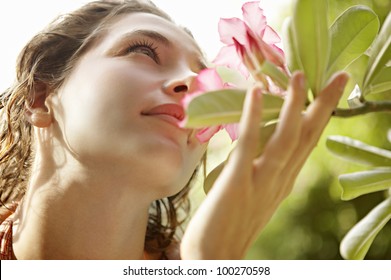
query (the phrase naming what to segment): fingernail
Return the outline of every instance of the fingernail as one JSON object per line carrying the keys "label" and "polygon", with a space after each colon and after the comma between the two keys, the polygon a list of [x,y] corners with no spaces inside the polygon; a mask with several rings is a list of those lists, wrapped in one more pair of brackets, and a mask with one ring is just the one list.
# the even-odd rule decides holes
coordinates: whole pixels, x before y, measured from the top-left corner
{"label": "fingernail", "polygon": [[306,84],[305,77],[303,73],[301,72],[300,72],[295,75],[296,83],[296,85],[300,87],[301,89],[305,88]]}
{"label": "fingernail", "polygon": [[254,90],[256,94],[257,97],[261,96],[262,92],[262,88],[263,86],[260,82],[256,82],[254,86]]}
{"label": "fingernail", "polygon": [[349,75],[345,74],[343,76],[342,74],[339,78],[337,84],[338,82],[338,86],[339,90],[343,90],[345,87],[349,79]]}
{"label": "fingernail", "polygon": [[306,84],[305,78],[304,74],[301,73],[299,76],[299,84],[301,88],[305,88]]}

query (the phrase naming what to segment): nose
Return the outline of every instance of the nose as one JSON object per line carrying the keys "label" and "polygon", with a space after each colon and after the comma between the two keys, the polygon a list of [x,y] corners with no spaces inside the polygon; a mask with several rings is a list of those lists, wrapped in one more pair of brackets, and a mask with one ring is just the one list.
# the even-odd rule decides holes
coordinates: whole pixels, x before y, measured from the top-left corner
{"label": "nose", "polygon": [[195,88],[196,74],[191,73],[181,78],[176,78],[168,80],[163,84],[163,92],[169,95],[181,95],[181,96],[187,93],[194,91]]}

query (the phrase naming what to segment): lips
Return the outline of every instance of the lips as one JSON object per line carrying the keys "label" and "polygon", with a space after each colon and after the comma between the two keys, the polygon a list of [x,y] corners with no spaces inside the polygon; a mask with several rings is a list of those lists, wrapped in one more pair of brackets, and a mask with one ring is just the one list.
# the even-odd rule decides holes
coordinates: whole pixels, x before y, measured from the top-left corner
{"label": "lips", "polygon": [[173,103],[169,103],[165,104],[159,105],[155,107],[142,113],[142,115],[150,116],[154,116],[159,118],[163,120],[176,125],[177,126],[184,119],[185,115],[185,113],[183,107],[177,104]]}

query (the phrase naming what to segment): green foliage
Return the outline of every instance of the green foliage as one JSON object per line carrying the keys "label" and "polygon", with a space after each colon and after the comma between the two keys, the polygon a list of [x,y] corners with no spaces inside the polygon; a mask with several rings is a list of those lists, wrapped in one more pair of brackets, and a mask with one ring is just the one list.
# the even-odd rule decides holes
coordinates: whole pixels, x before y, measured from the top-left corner
{"label": "green foliage", "polygon": [[[350,107],[360,106],[361,104],[361,91],[358,85],[362,85],[364,80],[365,72],[366,68],[368,64],[369,56],[365,54],[362,54],[362,55],[352,62],[346,69],[347,72],[351,75],[351,79],[349,81],[347,87],[346,85],[344,96],[348,95],[352,92],[355,87],[357,91],[357,95],[354,95],[347,98],[346,99],[349,106]],[[342,101],[344,100],[343,98]]]}
{"label": "green foliage", "polygon": [[391,153],[390,151],[371,146],[357,140],[342,136],[330,136],[327,140],[326,144],[329,150],[335,154],[353,162],[362,164],[370,166],[391,166]]}
{"label": "green foliage", "polygon": [[260,70],[263,74],[270,77],[277,86],[284,90],[287,90],[289,82],[289,79],[287,75],[279,70],[275,65],[267,60],[266,59],[262,65],[261,64]]}
{"label": "green foliage", "polygon": [[[368,144],[363,142],[366,138],[374,142],[381,136],[383,140],[391,123],[389,115],[380,115],[372,117],[355,119],[350,122],[340,119],[334,120],[333,125],[339,128],[332,134],[341,134],[345,136],[332,136],[327,139],[326,146],[335,155],[349,161],[341,170],[335,167],[337,159],[326,155],[325,149],[319,155],[314,165],[325,167],[317,173],[307,166],[306,174],[318,174],[317,180],[311,184],[315,187],[309,191],[315,197],[308,197],[305,204],[296,207],[303,211],[300,217],[290,213],[288,207],[282,215],[286,220],[276,226],[272,224],[255,247],[265,250],[272,244],[282,252],[280,255],[270,252],[262,256],[250,251],[249,258],[305,258],[336,259],[341,257],[335,253],[326,254],[327,247],[337,246],[339,241],[343,238],[340,247],[342,257],[349,259],[377,258],[387,256],[391,259],[391,250],[380,249],[381,245],[376,245],[376,240],[391,249],[390,228],[387,223],[391,217],[391,200],[388,193],[391,186],[391,146],[386,140]],[[352,92],[347,101],[349,108],[334,111],[336,116],[355,116],[372,112],[391,111],[391,27],[391,1],[377,0],[294,0],[293,16],[285,20],[283,28],[283,40],[288,66],[291,72],[301,70],[305,72],[314,98],[335,72],[345,70],[352,76],[344,96]],[[244,90],[239,94],[221,91],[218,95],[203,95],[191,102],[190,106],[198,106],[193,115],[189,116],[188,126],[219,124],[237,122],[240,118],[244,96]],[[299,251],[304,249],[293,238],[297,220],[302,228],[304,222],[318,213],[320,222],[310,221],[321,225],[316,230],[327,230],[317,237],[313,224],[307,228],[313,233],[305,234],[306,228],[298,230],[301,240],[310,239],[307,243],[317,249],[308,249],[306,257],[295,251],[288,257],[289,253],[283,246]],[[263,122],[277,118],[281,103],[272,101],[263,104],[268,117]],[[206,179],[206,190],[210,189],[225,163],[224,160]],[[282,239],[276,241],[275,236],[277,232],[281,235],[281,226],[285,222],[289,233],[284,237],[291,242],[279,247]],[[328,193],[323,193],[328,183],[344,201],[339,200]],[[265,145],[273,131],[274,127],[269,127],[270,131],[263,136],[260,147]],[[207,116],[208,121],[192,122],[203,115]],[[365,165],[373,170],[359,169],[357,165]],[[342,190],[342,194],[336,191],[338,183]],[[315,188],[322,193],[322,197],[315,194]],[[301,181],[308,183],[304,174]],[[334,176],[339,176],[339,181],[332,180]],[[379,120],[383,121],[382,125],[376,124]],[[327,165],[325,158],[332,162]],[[325,209],[317,209],[323,204]],[[340,212],[351,214],[343,216]],[[353,137],[346,137],[350,133]]]}
{"label": "green foliage", "polygon": [[[343,136],[332,136],[327,139],[327,148],[338,156],[348,160],[351,165],[363,164],[375,168],[371,170],[363,170],[345,174],[339,177],[339,182],[342,188],[342,200],[349,200],[354,198],[355,201],[342,203],[329,199],[330,208],[319,209],[329,195],[325,193],[317,198],[313,197],[306,199],[314,205],[299,207],[304,210],[302,218],[288,214],[286,209],[283,213],[290,217],[285,220],[288,224],[289,239],[296,247],[288,243],[281,244],[282,237],[273,244],[279,250],[284,251],[284,255],[270,254],[263,258],[283,258],[308,259],[314,251],[320,252],[314,254],[312,258],[331,259],[338,259],[338,256],[327,253],[345,233],[336,231],[332,238],[328,233],[324,232],[321,239],[317,238],[313,221],[307,224],[312,226],[311,233],[306,234],[305,221],[306,213],[304,209],[308,209],[311,213],[310,217],[323,221],[318,230],[326,228],[340,228],[351,229],[340,244],[340,253],[345,259],[382,258],[391,258],[391,252],[385,248],[390,248],[390,227],[386,225],[391,217],[390,198],[383,199],[385,193],[391,186],[390,151]],[[333,72],[344,69],[351,74],[352,78],[347,88],[347,94],[356,86],[356,94],[350,97],[348,104],[353,107],[359,107],[366,103],[365,97],[382,102],[390,98],[391,86],[390,57],[391,19],[391,1],[382,4],[389,9],[379,10],[378,1],[352,0],[345,1],[329,0],[329,12],[328,16],[331,36],[331,53],[326,76],[330,77]],[[290,19],[284,25],[284,48],[287,52],[287,62],[291,70],[302,69],[308,74],[305,68],[299,62],[306,53],[295,48],[296,44],[292,35],[294,27]],[[390,124],[389,115],[383,117],[388,120],[386,126],[377,126],[375,115],[369,123],[356,119],[354,127],[340,126],[339,131],[345,135],[354,128],[358,138],[370,138],[380,134],[384,135]],[[281,227],[277,230],[271,225],[270,232],[266,232],[257,245],[259,250],[267,250],[267,244],[271,244],[269,237],[281,233]],[[297,252],[304,249],[299,244],[295,243],[295,223],[301,224],[296,237],[301,233],[301,242],[307,241],[307,252],[305,256]],[[343,224],[338,226],[334,221],[344,212],[351,213],[349,219],[339,218],[351,223],[347,225]],[[332,162],[323,174],[330,172],[336,160],[330,159]],[[318,184],[327,185],[325,177],[317,179]],[[325,54],[314,45],[313,50],[317,50],[319,55]],[[378,35],[379,22],[385,23]],[[330,212],[328,221],[320,218]],[[290,245],[292,253],[282,248]],[[336,176],[344,172],[343,170],[336,170]],[[357,205],[358,203],[362,205],[350,208],[346,205]],[[376,8],[376,14],[369,8]],[[362,3],[368,6],[355,6]],[[354,226],[354,220],[360,221]],[[319,161],[315,165],[322,165]],[[321,12],[317,16],[325,14]],[[386,192],[386,198],[390,195]],[[345,172],[349,169],[348,164]],[[341,210],[330,210],[336,208]],[[356,212],[357,216],[352,215]]]}
{"label": "green foliage", "polygon": [[391,169],[379,169],[377,170],[363,171],[346,174],[340,176],[339,181],[342,187],[342,194],[341,198],[344,200],[350,200],[362,195],[374,192],[382,191],[390,189],[391,183]]}
{"label": "green foliage", "polygon": [[379,31],[379,20],[376,14],[372,10],[365,6],[353,6],[344,11],[334,22],[330,27],[331,39],[331,45],[332,45],[328,68],[327,78],[340,69],[344,69],[353,61],[363,54],[369,47]]}
{"label": "green foliage", "polygon": [[[369,193],[387,190],[391,188],[391,169],[388,167],[391,166],[391,151],[366,144],[357,140],[342,136],[330,136],[327,140],[327,146],[330,151],[337,155],[342,157],[347,160],[377,168],[369,171],[363,171],[341,175],[339,179],[342,189],[342,200],[349,200]],[[373,209],[370,213],[354,226],[344,238],[341,243],[340,251],[342,256],[347,259],[363,259],[377,235],[391,218],[391,196]]]}
{"label": "green foliage", "polygon": [[[210,92],[196,96],[189,104],[187,110],[187,117],[185,126],[198,128],[208,126],[232,123],[236,123],[240,121],[244,101],[246,92],[245,90],[231,89],[224,89]],[[277,96],[269,94],[263,94],[263,102],[262,119],[264,123],[278,118],[281,107],[283,103],[283,99]]]}
{"label": "green foliage", "polygon": [[367,253],[369,249],[375,238],[380,231],[391,218],[391,197],[390,197],[384,201],[374,208],[371,212],[352,228],[342,241],[340,250],[342,256],[346,259],[363,259]]}
{"label": "green foliage", "polygon": [[[296,0],[292,23],[287,19],[284,30],[284,45],[288,51],[288,65],[291,70],[301,70],[305,72],[314,96],[320,91],[331,76],[336,72],[343,70],[355,72],[351,77],[356,78],[357,68],[347,67],[360,58],[359,65],[364,68],[359,73],[365,73],[363,77],[359,76],[354,82],[363,91],[369,92],[369,88],[375,87],[373,80],[385,67],[390,55],[389,44],[391,28],[387,19],[379,35],[379,19],[375,12],[366,6],[356,5],[349,7],[334,19],[332,24],[328,27],[327,20],[327,1],[318,1]],[[384,80],[379,80],[380,86],[376,90],[387,90],[388,83],[384,83]],[[368,61],[364,64],[366,52],[373,43],[371,54]]]}
{"label": "green foliage", "polygon": [[[296,0],[293,13],[293,41],[289,43],[297,49],[298,59],[300,67],[305,73],[314,97],[321,91],[326,81],[325,78],[325,71],[326,71],[330,55],[331,45],[330,34],[327,21],[327,16],[328,4],[327,0],[320,0],[316,1],[310,0]],[[296,66],[290,66],[290,68],[294,68]]]}
{"label": "green foliage", "polygon": [[[380,147],[385,150],[391,150],[391,144],[387,139],[387,129],[391,124],[391,120],[388,114],[381,113],[359,116],[354,118],[342,119],[332,118],[317,146],[308,160],[297,181],[293,192],[286,200],[277,212],[268,226],[264,230],[247,256],[248,259],[268,259],[335,260],[343,259],[340,252],[340,242],[351,228],[368,214],[374,207],[383,202],[387,195],[386,191],[379,191],[359,196],[354,199],[346,201],[340,199],[343,193],[338,176],[342,174],[351,174],[367,171],[367,166],[354,161],[348,161],[329,152],[325,144],[329,135],[343,134],[350,138],[362,139],[367,145]],[[369,260],[391,259],[391,223],[387,223],[377,235],[365,257]]]}
{"label": "green foliage", "polygon": [[300,69],[300,63],[302,63],[298,61],[298,53],[296,45],[290,42],[294,42],[293,26],[293,22],[292,17],[287,17],[283,24],[283,26],[282,35],[284,39],[283,42],[285,55],[287,63],[289,69],[292,73]]}
{"label": "green foliage", "polygon": [[349,8],[356,5],[363,5],[373,9],[374,5],[372,0],[328,0],[329,7],[329,11],[327,16],[328,18],[329,25],[331,25],[339,15]]}
{"label": "green foliage", "polygon": [[368,91],[372,94],[376,94],[386,92],[390,90],[391,90],[391,79],[390,81],[391,73],[391,68],[389,65],[388,67],[384,67],[374,79],[372,84],[368,86]]}
{"label": "green foliage", "polygon": [[[391,60],[391,12],[386,19],[378,36],[374,42],[371,49],[371,54],[369,58],[367,71],[366,72],[363,85],[362,84],[363,92],[364,96],[371,93],[370,88],[376,87],[376,79],[378,75],[384,73],[383,71],[388,72],[384,69],[388,68],[388,64]],[[383,83],[383,78],[379,80]]]}
{"label": "green foliage", "polygon": [[[386,19],[379,34],[379,20],[376,14],[366,6],[358,5],[350,7],[341,13],[329,27],[327,21],[328,1],[296,0],[292,19],[287,20],[284,27],[284,46],[287,50],[287,61],[289,69],[294,70],[299,69],[305,72],[314,98],[334,73],[342,70],[351,71],[353,79],[349,87],[358,86],[355,95],[349,99],[349,104],[354,104],[354,108],[362,106],[359,110],[345,111],[336,110],[336,115],[346,116],[365,113],[378,110],[376,104],[365,104],[364,96],[370,93],[388,92],[391,88],[391,83],[388,78],[390,67],[387,63],[391,60],[391,15]],[[238,122],[244,97],[244,91],[236,90],[222,90],[197,97],[190,102],[188,112],[187,127],[195,127]],[[261,63],[261,72],[275,80],[280,87],[286,89],[286,76],[267,60]],[[267,120],[278,115],[276,101],[265,100],[264,113]],[[390,109],[388,105],[381,107],[381,110]],[[366,53],[371,45],[371,49],[369,57]]]}

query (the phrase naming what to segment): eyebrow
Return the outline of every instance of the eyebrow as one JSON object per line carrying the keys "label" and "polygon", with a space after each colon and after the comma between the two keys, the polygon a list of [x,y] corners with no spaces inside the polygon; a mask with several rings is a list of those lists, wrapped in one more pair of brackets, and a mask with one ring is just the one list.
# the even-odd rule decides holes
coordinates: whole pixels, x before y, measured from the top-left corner
{"label": "eyebrow", "polygon": [[127,38],[134,36],[143,36],[147,37],[164,45],[167,47],[172,47],[172,42],[164,36],[157,32],[150,30],[136,30],[131,32],[130,32],[123,35],[120,40],[121,41],[127,40]]}

